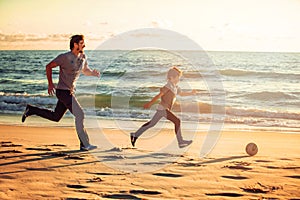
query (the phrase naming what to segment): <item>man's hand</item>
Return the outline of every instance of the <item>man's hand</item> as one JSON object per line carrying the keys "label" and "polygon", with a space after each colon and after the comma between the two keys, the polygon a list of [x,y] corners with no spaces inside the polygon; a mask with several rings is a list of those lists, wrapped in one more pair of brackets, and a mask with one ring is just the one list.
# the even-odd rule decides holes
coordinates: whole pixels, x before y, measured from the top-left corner
{"label": "man's hand", "polygon": [[99,78],[100,76],[100,72],[97,70],[95,69],[91,72],[92,76],[95,76]]}
{"label": "man's hand", "polygon": [[48,87],[48,94],[52,96],[55,94],[55,85],[53,84],[49,84]]}

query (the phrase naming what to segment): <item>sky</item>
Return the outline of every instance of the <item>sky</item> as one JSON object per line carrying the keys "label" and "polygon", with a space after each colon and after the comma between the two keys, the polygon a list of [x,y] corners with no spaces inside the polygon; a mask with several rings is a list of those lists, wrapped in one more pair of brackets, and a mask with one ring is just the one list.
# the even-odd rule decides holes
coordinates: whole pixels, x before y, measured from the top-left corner
{"label": "sky", "polygon": [[85,34],[86,49],[93,50],[102,43],[121,34],[137,29],[150,28],[156,28],[170,30],[186,36],[207,51],[251,51],[274,52],[300,52],[300,0],[83,0],[0,0],[0,50],[23,49],[43,50],[54,49],[61,50],[69,48],[69,37],[74,34]]}

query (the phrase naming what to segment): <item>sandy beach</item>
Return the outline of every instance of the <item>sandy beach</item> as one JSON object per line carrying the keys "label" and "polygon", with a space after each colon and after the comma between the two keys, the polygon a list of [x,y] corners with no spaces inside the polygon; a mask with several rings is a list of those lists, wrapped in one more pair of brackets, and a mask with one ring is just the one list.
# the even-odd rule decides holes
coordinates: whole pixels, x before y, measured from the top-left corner
{"label": "sandy beach", "polygon": [[[260,1],[246,0],[213,1],[195,0],[153,0],[149,1],[131,0],[92,0],[88,1],[76,0],[53,1],[25,0],[0,0],[0,200],[95,200],[99,199],[144,200],[300,200],[300,0],[264,0]],[[253,155],[247,151],[250,143],[258,151]]]}
{"label": "sandy beach", "polygon": [[[178,158],[154,171],[142,172],[126,172],[110,166],[104,160],[120,160],[121,165],[131,158],[125,156],[136,151],[148,156],[149,162],[144,162],[144,166],[155,165],[149,161],[156,155],[149,150],[150,144],[159,146],[163,140],[156,139],[138,141],[137,148],[130,148],[129,140],[123,132],[115,128],[106,128],[104,132],[111,136],[110,140],[118,145],[111,151],[103,151],[100,146],[95,152],[99,152],[98,157],[94,153],[79,151],[78,141],[75,129],[71,127],[49,127],[10,125],[0,125],[0,133],[1,137],[0,146],[0,199],[235,199],[300,199],[299,187],[300,183],[300,135],[296,133],[287,133],[280,130],[273,130],[269,131],[261,130],[244,131],[224,130],[212,152],[203,158],[197,156],[203,137],[207,133],[199,131],[191,147]],[[254,141],[258,146],[259,150],[257,155],[250,157],[245,152],[246,144]],[[167,140],[171,140],[175,136],[166,129],[159,133]],[[158,161],[163,162],[165,155],[161,154]],[[114,156],[121,152],[125,157]]]}

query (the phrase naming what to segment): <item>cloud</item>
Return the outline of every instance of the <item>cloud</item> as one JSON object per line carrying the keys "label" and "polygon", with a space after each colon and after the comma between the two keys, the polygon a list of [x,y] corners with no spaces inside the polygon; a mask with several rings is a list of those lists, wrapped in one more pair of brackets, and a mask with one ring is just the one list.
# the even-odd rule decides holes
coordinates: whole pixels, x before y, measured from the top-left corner
{"label": "cloud", "polygon": [[23,33],[9,34],[0,33],[0,42],[30,42],[49,41],[64,41],[69,39],[71,34],[27,34]]}
{"label": "cloud", "polygon": [[99,22],[99,25],[108,25],[108,22]]}
{"label": "cloud", "polygon": [[150,33],[142,33],[144,32],[140,33],[139,32],[137,33],[132,33],[131,36],[135,38],[147,38],[160,37],[161,35],[154,33],[148,32]]}
{"label": "cloud", "polygon": [[150,22],[152,23],[150,23],[153,28],[171,28],[173,25],[174,24],[170,21],[166,19],[156,19],[152,21]]}
{"label": "cloud", "polygon": [[[69,42],[70,38],[73,34],[72,33],[54,34],[41,34],[21,33],[17,33],[11,34],[3,33],[0,29],[0,50],[27,49],[33,50],[48,49],[68,49]],[[108,33],[105,35],[96,34],[92,33],[84,33],[87,46],[87,49],[94,49],[101,42],[108,38],[113,36],[113,33]]]}
{"label": "cloud", "polygon": [[[59,42],[64,41],[68,41],[73,34],[27,34],[23,33],[9,34],[5,34],[0,31],[0,42],[40,42],[55,41]],[[101,41],[106,38],[105,36],[97,34],[89,33],[85,34],[84,34],[86,39],[89,40],[94,40]],[[110,33],[109,32],[109,36],[111,36],[114,34]]]}

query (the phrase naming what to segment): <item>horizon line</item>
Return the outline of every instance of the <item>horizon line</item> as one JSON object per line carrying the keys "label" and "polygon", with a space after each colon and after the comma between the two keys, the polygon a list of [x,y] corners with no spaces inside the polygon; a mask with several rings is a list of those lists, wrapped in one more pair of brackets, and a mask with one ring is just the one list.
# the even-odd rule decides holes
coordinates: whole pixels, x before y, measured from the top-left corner
{"label": "horizon line", "polygon": [[[300,51],[268,51],[252,50],[246,51],[248,50],[202,50],[184,49],[166,49],[165,50],[174,51],[192,51],[211,52],[231,52],[250,53],[300,53]],[[0,49],[0,51],[71,51],[68,49]],[[137,50],[150,51],[157,50],[155,49],[87,49],[84,51],[132,51]],[[165,49],[157,49],[158,50],[163,50]]]}

